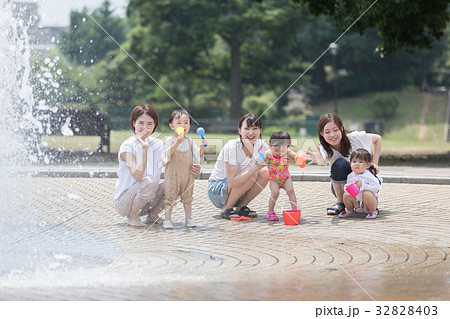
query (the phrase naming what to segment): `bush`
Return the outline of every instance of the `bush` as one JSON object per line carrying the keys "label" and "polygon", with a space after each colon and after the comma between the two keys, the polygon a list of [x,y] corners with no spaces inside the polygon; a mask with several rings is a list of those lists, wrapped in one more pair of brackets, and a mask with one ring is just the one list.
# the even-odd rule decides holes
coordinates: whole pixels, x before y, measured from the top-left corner
{"label": "bush", "polygon": [[399,105],[399,101],[395,95],[389,94],[378,94],[370,104],[371,109],[375,117],[387,120],[395,115]]}

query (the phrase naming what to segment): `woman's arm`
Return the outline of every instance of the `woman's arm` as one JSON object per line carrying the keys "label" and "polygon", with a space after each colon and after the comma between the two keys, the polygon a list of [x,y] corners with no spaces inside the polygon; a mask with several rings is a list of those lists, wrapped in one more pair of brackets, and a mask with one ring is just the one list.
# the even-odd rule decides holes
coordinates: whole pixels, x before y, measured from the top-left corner
{"label": "woman's arm", "polygon": [[237,173],[237,167],[233,165],[231,165],[227,162],[225,162],[226,168],[226,172],[229,188],[233,188],[240,185],[248,180],[254,176],[254,174],[264,167],[266,166],[264,165],[255,165],[248,168],[239,173]]}
{"label": "woman's arm", "polygon": [[374,167],[378,175],[379,172],[378,165],[381,152],[382,137],[380,135],[376,134],[371,134],[372,136],[372,142],[374,146],[373,149],[373,157],[372,164],[374,164]]}
{"label": "woman's arm", "polygon": [[[128,152],[124,152],[119,155],[122,161],[126,162],[127,166],[129,169],[131,174],[136,181],[141,181],[146,170],[147,164],[147,158],[149,146],[147,138],[148,134],[147,135],[145,131],[136,135],[136,140],[142,145],[143,149],[142,156],[140,161],[138,164],[136,158],[133,153]],[[145,135],[145,139],[141,138]]]}

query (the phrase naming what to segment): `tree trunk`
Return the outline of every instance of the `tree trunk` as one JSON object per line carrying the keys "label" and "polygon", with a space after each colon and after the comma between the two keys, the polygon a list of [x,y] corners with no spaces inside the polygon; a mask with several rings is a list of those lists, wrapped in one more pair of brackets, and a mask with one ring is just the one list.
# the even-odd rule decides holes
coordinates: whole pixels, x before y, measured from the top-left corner
{"label": "tree trunk", "polygon": [[230,82],[231,90],[230,94],[231,102],[230,115],[230,119],[238,119],[241,117],[242,109],[242,84],[241,71],[239,51],[241,43],[238,40],[236,36],[231,36],[229,40],[229,44],[231,49],[231,65]]}

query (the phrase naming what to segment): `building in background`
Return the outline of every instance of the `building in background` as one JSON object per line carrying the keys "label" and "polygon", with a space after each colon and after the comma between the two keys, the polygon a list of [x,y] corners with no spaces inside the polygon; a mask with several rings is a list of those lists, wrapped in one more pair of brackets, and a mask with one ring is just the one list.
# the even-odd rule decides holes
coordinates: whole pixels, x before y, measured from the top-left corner
{"label": "building in background", "polygon": [[15,17],[21,21],[20,25],[26,28],[32,54],[46,55],[49,50],[57,48],[61,33],[61,32],[67,28],[61,27],[44,27],[40,26],[40,17],[38,11],[38,2],[13,1],[13,10]]}

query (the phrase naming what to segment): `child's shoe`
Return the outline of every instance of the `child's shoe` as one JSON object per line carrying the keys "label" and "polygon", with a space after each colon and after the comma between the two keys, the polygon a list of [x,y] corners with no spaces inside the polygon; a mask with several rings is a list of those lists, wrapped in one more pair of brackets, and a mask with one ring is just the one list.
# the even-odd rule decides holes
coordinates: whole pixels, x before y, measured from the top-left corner
{"label": "child's shoe", "polygon": [[267,216],[267,220],[270,221],[278,221],[279,219],[275,213],[276,212],[272,211],[268,213]]}
{"label": "child's shoe", "polygon": [[186,227],[188,228],[192,228],[197,226],[195,222],[194,223],[193,219],[186,219]]}
{"label": "child's shoe", "polygon": [[174,227],[173,222],[172,224],[171,220],[164,220],[164,221],[162,225],[163,229],[173,229]]}
{"label": "child's shoe", "polygon": [[366,214],[366,219],[373,219],[377,218],[378,213],[375,211],[369,211],[367,215]]}
{"label": "child's shoe", "polygon": [[353,216],[355,213],[354,211],[350,211],[346,210],[342,212],[339,215],[340,218],[345,218]]}

